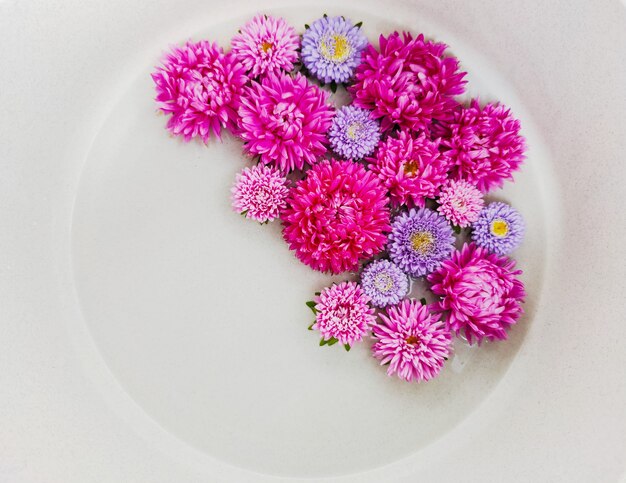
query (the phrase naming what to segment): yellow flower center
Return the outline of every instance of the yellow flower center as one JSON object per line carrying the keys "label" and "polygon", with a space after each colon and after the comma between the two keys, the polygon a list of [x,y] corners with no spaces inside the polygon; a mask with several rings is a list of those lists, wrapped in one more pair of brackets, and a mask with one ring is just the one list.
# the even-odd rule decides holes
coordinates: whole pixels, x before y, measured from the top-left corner
{"label": "yellow flower center", "polygon": [[417,175],[419,167],[417,161],[413,160],[409,160],[404,163],[403,168],[404,174],[408,177],[413,177]]}
{"label": "yellow flower center", "polygon": [[320,47],[320,51],[323,57],[336,63],[343,63],[348,57],[350,55],[351,49],[350,45],[346,36],[339,34],[334,34],[330,36],[326,36],[321,40]]}
{"label": "yellow flower center", "polygon": [[350,139],[355,140],[358,132],[362,127],[362,123],[354,122],[348,127],[347,131],[347,135]]}
{"label": "yellow flower center", "polygon": [[420,231],[412,234],[410,238],[411,245],[414,250],[424,255],[428,253],[433,247],[434,243],[434,238],[431,232],[425,231]]}
{"label": "yellow flower center", "polygon": [[375,277],[374,282],[375,287],[381,292],[387,292],[392,289],[393,285],[393,281],[388,274],[383,272],[384,273],[380,273]]}
{"label": "yellow flower center", "polygon": [[264,53],[266,53],[271,49],[274,47],[273,43],[265,41],[261,43],[261,49],[262,49]]}
{"label": "yellow flower center", "polygon": [[508,235],[509,229],[509,225],[505,220],[501,219],[496,219],[491,222],[490,230],[492,234],[498,237],[502,238]]}
{"label": "yellow flower center", "polygon": [[421,343],[421,341],[419,337],[415,335],[410,335],[405,339],[408,344],[417,345]]}

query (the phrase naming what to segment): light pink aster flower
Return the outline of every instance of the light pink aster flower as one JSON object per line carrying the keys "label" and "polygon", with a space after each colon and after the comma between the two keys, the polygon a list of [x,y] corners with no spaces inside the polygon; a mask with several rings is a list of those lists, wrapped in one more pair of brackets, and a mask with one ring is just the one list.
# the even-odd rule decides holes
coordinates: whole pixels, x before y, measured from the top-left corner
{"label": "light pink aster flower", "polygon": [[337,273],[356,269],[360,260],[371,258],[383,249],[387,239],[386,235],[390,228],[389,222],[390,216],[386,194],[377,177],[360,164],[349,161],[323,160],[307,171],[306,179],[301,180],[290,190],[287,201],[288,207],[280,214],[284,225],[283,237],[298,259],[316,270]]}
{"label": "light pink aster flower", "polygon": [[275,164],[285,173],[294,169],[302,169],[305,163],[312,165],[327,151],[326,145],[328,141],[326,135],[330,127],[334,111],[332,107],[326,103],[328,94],[306,80],[304,76],[297,74],[293,77],[285,74],[276,75],[270,74],[258,82],[254,82],[246,89],[242,97],[239,112],[241,118],[239,134],[244,141],[244,150],[253,155],[260,155],[260,161],[265,164]]}
{"label": "light pink aster flower", "polygon": [[279,217],[280,211],[286,207],[286,197],[288,193],[287,181],[277,168],[259,165],[249,168],[245,168],[236,175],[236,181],[232,188],[232,204],[235,211],[244,214],[248,218],[253,219],[261,223],[272,221]]}
{"label": "light pink aster flower", "polygon": [[424,207],[426,198],[434,198],[440,188],[446,181],[450,163],[449,159],[440,153],[438,140],[432,140],[423,133],[417,137],[406,130],[401,130],[397,138],[391,136],[379,143],[375,157],[368,158],[369,167],[379,178],[390,194],[392,205],[397,206],[406,205],[410,207]]}
{"label": "light pink aster flower", "polygon": [[324,341],[331,341],[335,339],[341,344],[349,346],[361,340],[375,321],[374,310],[368,305],[369,299],[363,292],[358,284],[354,282],[344,282],[325,288],[315,300],[316,320],[312,328],[319,331]]}
{"label": "light pink aster flower", "polygon": [[244,68],[231,54],[224,54],[217,44],[202,40],[195,43],[189,42],[182,47],[175,46],[165,57],[161,65],[152,75],[157,94],[156,99],[158,107],[161,111],[171,116],[168,121],[167,128],[172,134],[182,136],[185,142],[199,136],[205,143],[210,137],[212,131],[219,139],[222,127],[232,131],[236,126],[240,95],[243,86],[247,81]]}
{"label": "light pink aster flower", "polygon": [[482,193],[472,184],[463,180],[458,181],[452,180],[442,188],[438,199],[439,205],[438,211],[442,214],[453,224],[463,228],[469,226],[477,220],[484,205]]}
{"label": "light pink aster flower", "polygon": [[298,58],[298,50],[300,39],[294,28],[288,25],[283,18],[276,18],[265,15],[257,15],[244,26],[233,38],[231,42],[233,53],[242,64],[252,77],[273,73],[277,73],[281,70],[291,71]]}
{"label": "light pink aster flower", "polygon": [[472,243],[464,245],[462,249],[454,252],[451,259],[445,262],[434,272],[428,276],[428,280],[432,285],[431,290],[442,298],[437,309],[447,311],[447,326],[458,334],[463,333],[470,344],[486,340],[506,339],[507,335],[506,330],[517,321],[523,312],[522,304],[525,294],[523,283],[516,277],[523,272],[515,269],[515,261],[503,256],[488,253],[486,250]]}
{"label": "light pink aster flower", "polygon": [[455,110],[455,117],[451,122],[442,124],[447,128],[447,134],[441,140],[441,145],[449,149],[446,153],[450,158],[454,166],[451,175],[456,179],[464,179],[475,185],[483,192],[502,186],[505,179],[513,179],[513,172],[519,169],[525,157],[525,138],[519,134],[521,126],[519,120],[515,119],[508,108],[500,104],[488,104],[481,109],[478,100],[474,99],[469,107]]}
{"label": "light pink aster flower", "polygon": [[415,39],[409,34],[395,32],[387,37],[381,35],[379,40],[380,50],[371,45],[362,53],[362,62],[356,69],[356,81],[349,89],[354,99],[354,105],[371,110],[373,117],[381,119],[381,129],[385,131],[390,129],[395,125],[413,130],[425,130],[433,119],[448,119],[450,109],[457,105],[452,96],[464,93],[465,73],[459,71],[459,64],[457,58],[444,56],[447,45],[424,40],[421,34]]}
{"label": "light pink aster flower", "polygon": [[395,375],[407,381],[427,381],[437,376],[450,353],[451,339],[450,333],[438,315],[431,314],[427,306],[415,300],[404,300],[397,305],[389,307],[386,311],[379,314],[382,324],[373,325],[372,334],[376,341],[372,348],[374,356],[380,361],[381,365],[388,364],[387,375]]}

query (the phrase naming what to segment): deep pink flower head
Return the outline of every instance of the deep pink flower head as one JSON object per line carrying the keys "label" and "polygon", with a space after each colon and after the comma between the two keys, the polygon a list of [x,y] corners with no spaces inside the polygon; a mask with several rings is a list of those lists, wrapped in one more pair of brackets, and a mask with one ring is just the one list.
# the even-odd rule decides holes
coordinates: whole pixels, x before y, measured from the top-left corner
{"label": "deep pink flower head", "polygon": [[258,82],[252,82],[251,86],[245,89],[239,110],[240,120],[239,134],[244,141],[244,150],[253,155],[260,155],[260,161],[265,164],[274,164],[285,173],[294,169],[302,169],[305,163],[312,165],[326,152],[327,139],[326,134],[330,127],[334,111],[332,107],[326,103],[328,94],[315,85],[309,83],[303,75],[297,74],[293,77],[286,74],[275,75],[270,74]]}
{"label": "deep pink flower head", "polygon": [[385,191],[375,175],[360,164],[349,161],[324,160],[314,166],[307,172],[307,176],[291,189],[287,201],[288,206],[281,215],[284,226],[283,235],[290,248],[295,251],[296,257],[306,264],[319,271],[337,273],[357,269],[359,260],[369,258],[381,251],[386,243],[386,234],[390,228],[390,215]]}
{"label": "deep pink flower head", "polygon": [[395,125],[413,130],[424,130],[433,119],[448,119],[450,109],[457,105],[452,96],[464,93],[465,72],[460,72],[458,60],[453,57],[444,57],[446,45],[425,40],[421,33],[415,40],[410,34],[395,32],[387,37],[381,35],[379,39],[380,53],[372,44],[362,53],[362,62],[356,69],[356,81],[349,89],[354,98],[354,105],[372,110],[374,118],[380,118],[382,131],[388,130]]}
{"label": "deep pink flower head", "polygon": [[341,344],[350,346],[355,342],[360,341],[375,321],[374,310],[368,305],[369,299],[363,292],[360,286],[354,282],[344,282],[325,288],[315,300],[316,320],[312,327],[320,332],[324,341],[335,339]]}
{"label": "deep pink flower head", "polygon": [[252,77],[273,73],[277,73],[281,70],[291,71],[298,58],[298,50],[300,43],[300,38],[293,27],[289,26],[283,18],[276,18],[265,15],[257,15],[244,26],[233,38],[231,42],[233,53],[242,64]]}
{"label": "deep pink flower head", "polygon": [[439,304],[439,310],[448,311],[447,326],[458,334],[463,332],[469,343],[480,342],[484,339],[491,340],[506,339],[507,335],[506,330],[517,321],[523,312],[522,304],[525,294],[523,283],[516,277],[523,272],[515,269],[515,261],[503,256],[488,253],[486,250],[472,243],[464,245],[462,249],[454,252],[450,260],[443,262],[439,269],[429,275],[428,280],[432,285],[431,290],[442,298]]}
{"label": "deep pink flower head", "polygon": [[286,197],[288,193],[287,181],[277,168],[260,165],[256,165],[251,168],[245,168],[236,175],[236,180],[231,190],[232,196],[232,205],[235,211],[244,214],[248,218],[263,223],[279,218],[280,211],[286,207]]}
{"label": "deep pink flower head", "polygon": [[388,364],[387,375],[395,375],[407,381],[428,381],[438,374],[450,352],[451,336],[449,331],[438,315],[431,314],[427,306],[415,300],[404,300],[397,305],[389,307],[386,311],[379,314],[382,324],[373,326],[372,334],[376,341],[372,348],[374,356],[383,364]]}
{"label": "deep pink flower head", "polygon": [[480,213],[483,208],[484,204],[482,193],[472,184],[464,180],[450,180],[441,190],[438,200],[439,204],[438,211],[446,217],[451,223],[460,227],[467,227],[478,220]]}
{"label": "deep pink flower head", "polygon": [[157,94],[156,99],[159,109],[170,116],[166,127],[172,134],[182,136],[186,142],[195,137],[200,137],[205,143],[210,137],[212,131],[219,139],[222,128],[227,128],[232,132],[236,126],[240,95],[243,86],[247,81],[244,68],[232,54],[224,54],[217,44],[206,41],[189,42],[183,47],[174,47],[165,57],[161,65],[152,75]]}
{"label": "deep pink flower head", "polygon": [[402,205],[424,207],[426,198],[434,198],[440,188],[447,180],[447,174],[450,163],[449,159],[440,153],[438,140],[432,140],[423,133],[417,136],[406,130],[401,130],[397,138],[391,136],[379,143],[375,157],[368,158],[369,167],[380,179],[389,192],[393,206],[398,206]]}
{"label": "deep pink flower head", "polygon": [[447,134],[442,137],[441,144],[450,150],[446,152],[453,164],[452,176],[456,179],[464,179],[475,185],[483,192],[502,186],[505,179],[513,179],[513,172],[519,169],[525,157],[525,138],[519,134],[521,126],[519,120],[513,117],[509,109],[502,104],[488,104],[481,109],[478,100],[474,99],[469,107],[455,110],[455,117],[451,122],[442,124]]}

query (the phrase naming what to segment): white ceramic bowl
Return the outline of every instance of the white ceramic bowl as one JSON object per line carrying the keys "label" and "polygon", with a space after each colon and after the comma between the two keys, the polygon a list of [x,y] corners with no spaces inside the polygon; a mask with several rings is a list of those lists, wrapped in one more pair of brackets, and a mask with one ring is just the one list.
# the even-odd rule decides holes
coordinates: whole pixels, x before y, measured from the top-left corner
{"label": "white ceramic bowl", "polygon": [[[5,2],[0,5],[0,228],[0,388],[0,481],[272,481],[280,477],[355,481],[616,481],[624,474],[626,455],[626,348],[624,342],[626,264],[619,246],[626,236],[623,201],[626,92],[626,5],[619,2],[356,2],[231,1],[224,3],[187,0],[180,2]],[[259,11],[283,16],[299,28],[324,13],[342,15],[363,23],[368,37],[409,29],[447,43],[469,73],[468,95],[507,103],[521,120],[529,145],[528,160],[516,181],[491,197],[512,202],[523,214],[529,227],[525,244],[516,254],[529,292],[524,319],[512,329],[510,340],[471,349],[459,342],[443,374],[429,384],[411,385],[386,376],[363,344],[350,352],[318,347],[304,300],[336,277],[321,276],[299,263],[281,240],[279,224],[263,227],[244,221],[229,209],[229,189],[235,173],[247,164],[238,141],[184,144],[164,132],[165,118],[155,113],[150,72],[168,46],[192,38],[211,38],[225,45],[240,25]]]}

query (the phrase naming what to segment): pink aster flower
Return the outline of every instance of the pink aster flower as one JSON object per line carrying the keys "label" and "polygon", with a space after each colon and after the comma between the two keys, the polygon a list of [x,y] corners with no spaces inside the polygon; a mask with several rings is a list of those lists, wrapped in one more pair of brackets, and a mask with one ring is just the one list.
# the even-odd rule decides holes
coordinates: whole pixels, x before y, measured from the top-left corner
{"label": "pink aster flower", "polygon": [[388,191],[394,206],[406,205],[410,207],[418,206],[424,207],[426,198],[434,198],[442,185],[446,182],[449,165],[449,159],[440,153],[438,140],[430,140],[425,133],[416,136],[403,129],[396,138],[390,136],[379,144],[375,157],[368,158],[369,167],[379,178]]}
{"label": "pink aster flower", "polygon": [[302,169],[305,163],[312,165],[326,152],[327,139],[326,134],[330,127],[334,111],[326,102],[328,94],[315,85],[308,83],[304,76],[297,74],[293,77],[285,74],[276,75],[270,74],[258,82],[252,82],[251,86],[245,89],[239,110],[240,118],[240,136],[245,142],[244,147],[247,152],[253,155],[260,155],[261,162],[265,164],[275,163],[284,173],[294,169]]}
{"label": "pink aster flower", "polygon": [[195,137],[199,137],[206,143],[212,131],[219,139],[222,127],[232,131],[236,126],[240,95],[243,86],[247,81],[244,68],[231,54],[224,54],[217,44],[206,41],[189,42],[183,47],[174,47],[165,57],[162,64],[152,75],[157,94],[156,99],[158,107],[162,112],[171,115],[166,126],[172,134],[182,136],[186,142]]}
{"label": "pink aster flower", "polygon": [[354,282],[342,282],[342,283],[325,288],[315,300],[316,321],[311,328],[320,331],[323,341],[331,341],[336,340],[343,345],[347,345],[346,350],[354,343],[360,341],[375,321],[374,310],[368,305],[369,299],[363,292],[358,284]]}
{"label": "pink aster flower", "polygon": [[236,175],[236,181],[232,188],[232,204],[235,211],[244,214],[248,218],[264,223],[279,217],[280,211],[286,207],[286,197],[288,193],[287,181],[277,168],[259,165],[249,168],[245,168]]}
{"label": "pink aster flower", "polygon": [[447,326],[459,336],[462,331],[470,344],[476,341],[480,344],[483,339],[492,340],[507,338],[506,330],[517,321],[523,312],[521,304],[525,296],[523,283],[516,277],[523,272],[515,269],[515,262],[507,257],[492,254],[472,243],[463,245],[462,250],[455,251],[450,260],[443,262],[439,269],[428,276],[432,292],[442,297],[438,309],[448,312]]}
{"label": "pink aster flower", "polygon": [[441,145],[449,149],[446,153],[453,163],[452,176],[456,179],[464,179],[475,185],[483,192],[502,186],[505,179],[513,179],[513,172],[519,169],[525,157],[525,140],[520,134],[520,122],[512,116],[509,109],[499,104],[488,104],[481,109],[478,101],[473,99],[470,107],[457,109],[453,120],[445,124],[448,134],[441,139]]}
{"label": "pink aster flower", "polygon": [[291,189],[287,201],[288,207],[282,212],[281,217],[284,226],[283,237],[298,259],[316,270],[337,273],[356,269],[360,260],[370,258],[382,250],[386,242],[386,234],[390,228],[389,221],[390,215],[385,191],[375,175],[360,164],[349,161],[324,160],[307,171],[307,176]]}
{"label": "pink aster flower", "polygon": [[442,214],[453,224],[463,228],[469,226],[478,220],[481,211],[484,205],[482,194],[475,186],[468,182],[463,180],[458,181],[452,180],[442,188],[438,199],[439,203],[438,211]]}
{"label": "pink aster flower", "polygon": [[407,32],[401,37],[397,31],[387,37],[379,36],[380,52],[371,45],[362,53],[362,63],[357,67],[355,83],[349,89],[354,98],[354,105],[372,110],[374,118],[381,118],[381,127],[384,132],[395,125],[413,130],[422,130],[428,127],[433,119],[448,119],[450,109],[457,105],[452,96],[464,93],[465,73],[459,71],[459,64],[457,58],[444,56],[447,45],[424,40],[422,33],[415,39]]}
{"label": "pink aster flower", "polygon": [[281,70],[291,71],[298,58],[297,50],[301,41],[293,27],[289,26],[283,18],[276,18],[265,15],[257,15],[244,26],[233,38],[231,42],[233,54],[243,65],[252,77],[273,73],[277,73]]}
{"label": "pink aster flower", "polygon": [[373,326],[372,334],[376,341],[372,348],[374,356],[380,361],[381,365],[388,364],[387,375],[395,375],[407,381],[427,381],[435,377],[440,371],[446,359],[450,353],[451,337],[450,333],[438,316],[430,313],[428,307],[415,300],[405,300],[379,314],[382,324]]}

